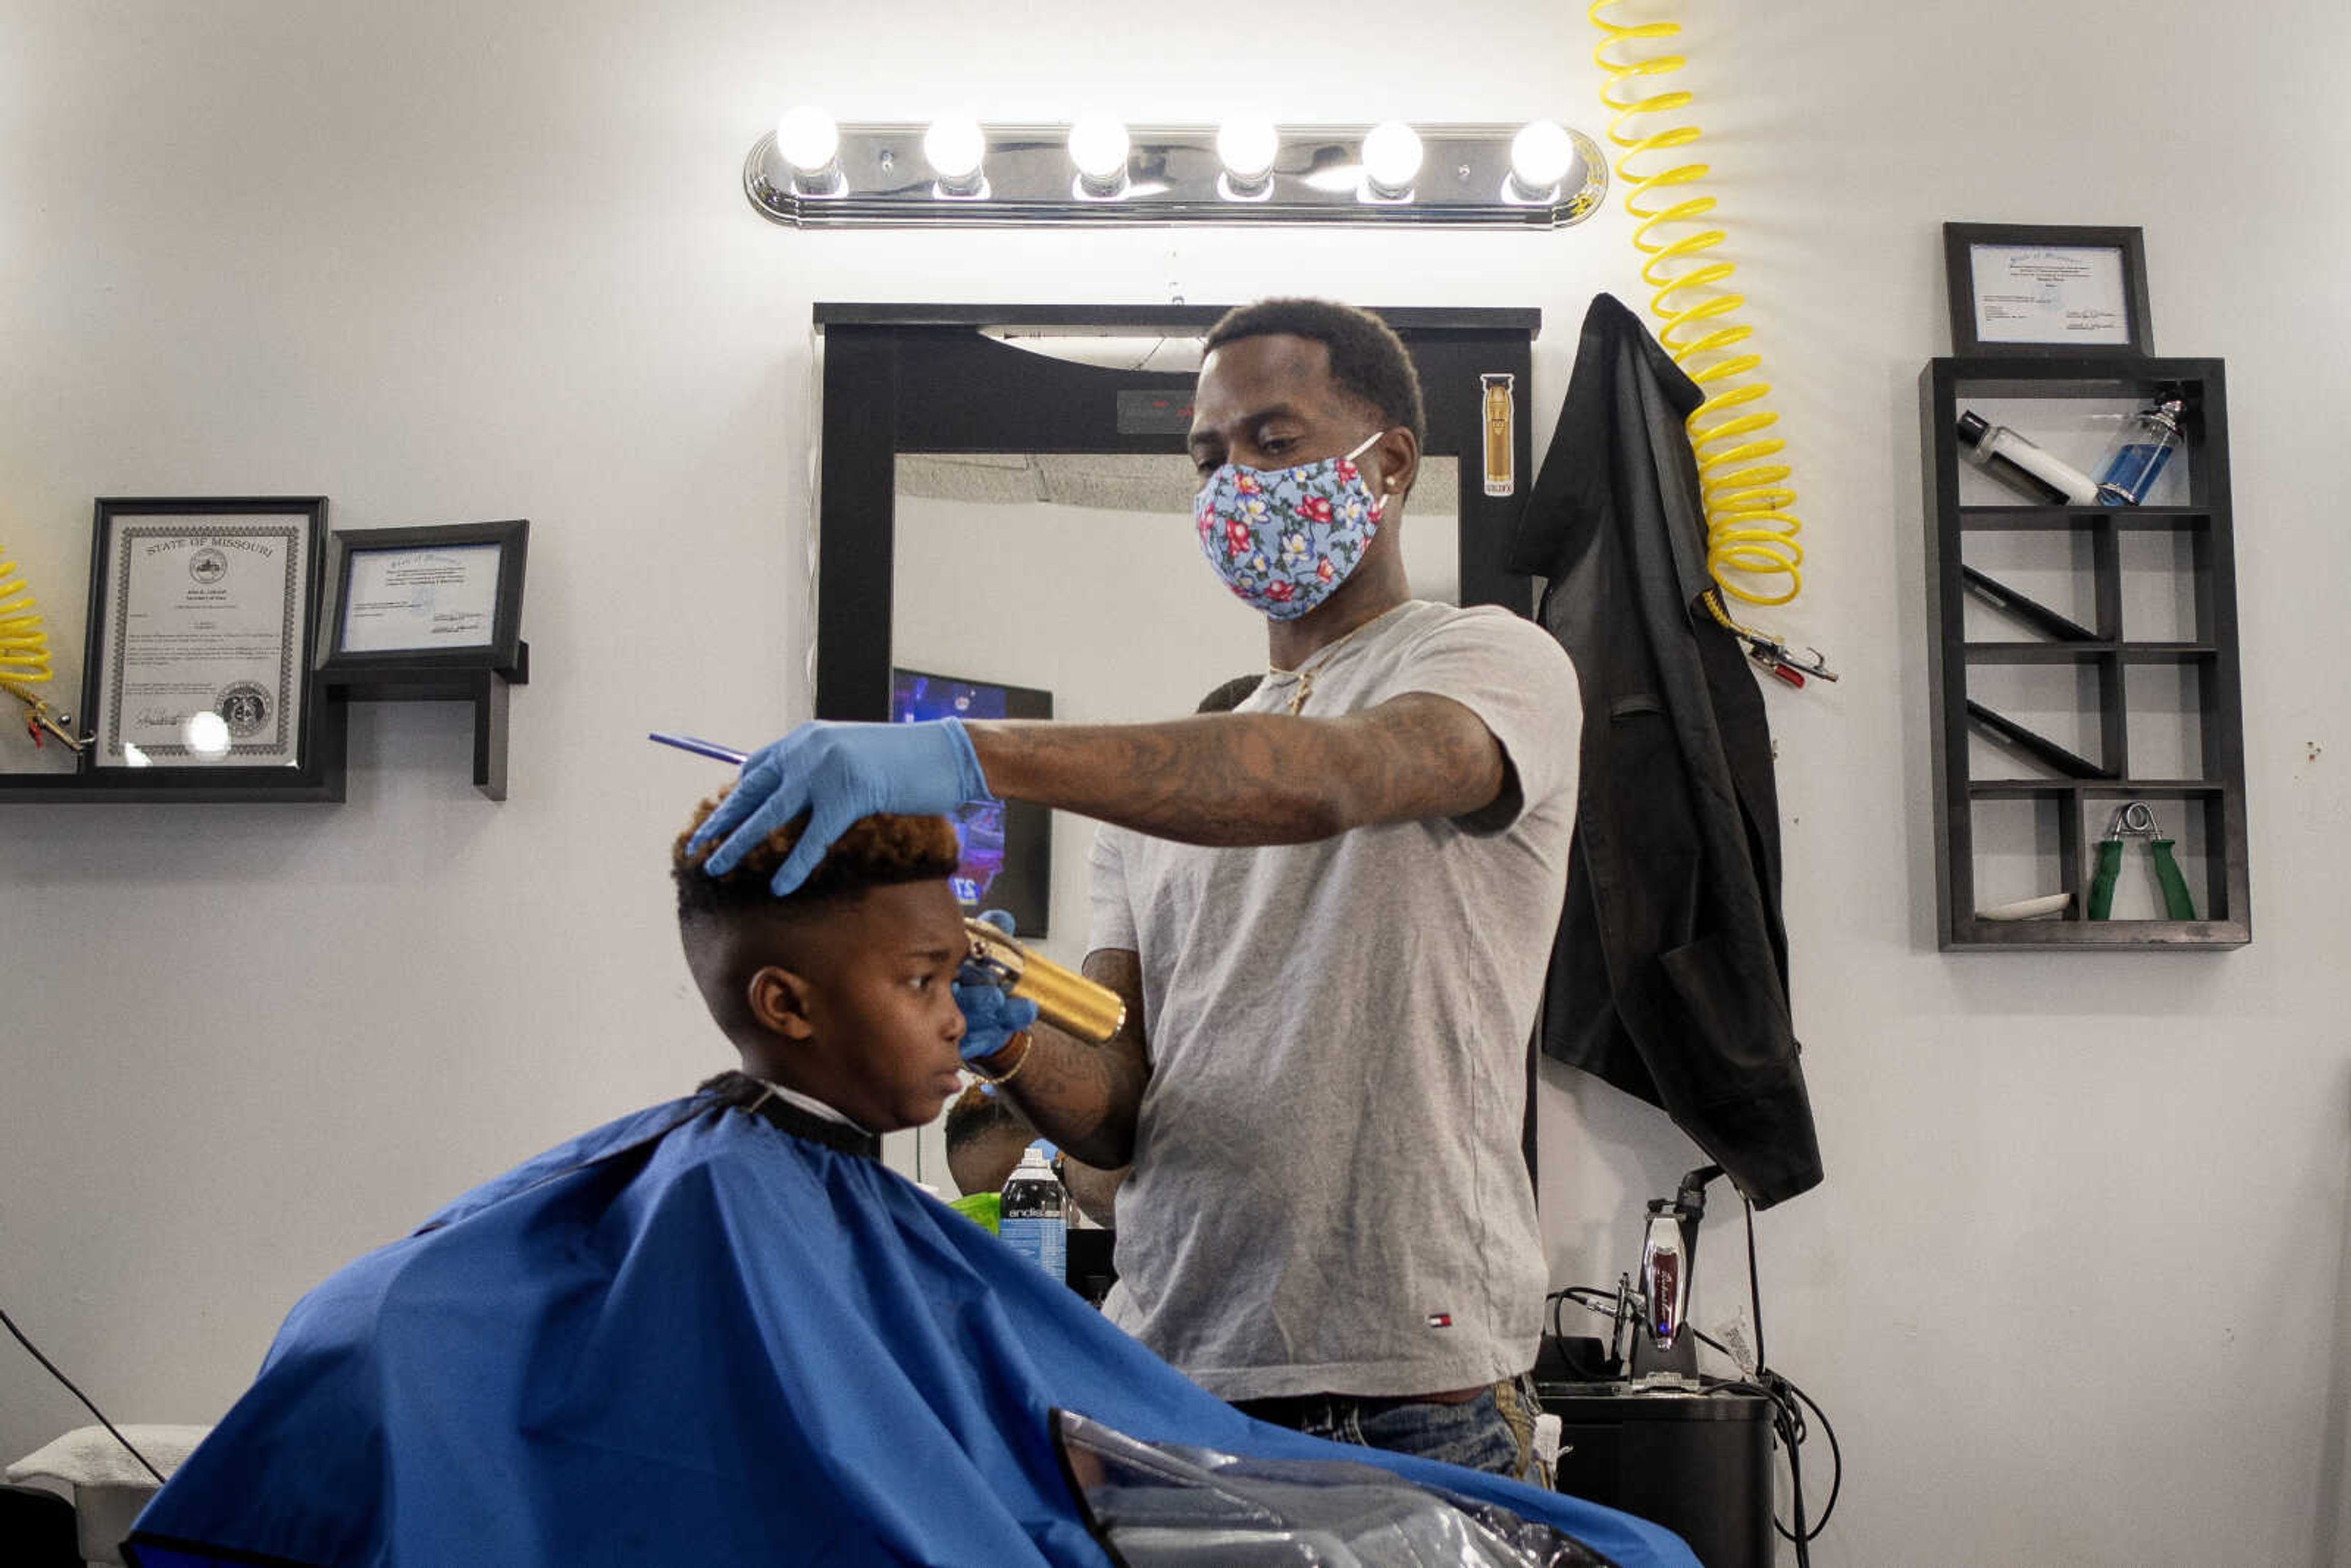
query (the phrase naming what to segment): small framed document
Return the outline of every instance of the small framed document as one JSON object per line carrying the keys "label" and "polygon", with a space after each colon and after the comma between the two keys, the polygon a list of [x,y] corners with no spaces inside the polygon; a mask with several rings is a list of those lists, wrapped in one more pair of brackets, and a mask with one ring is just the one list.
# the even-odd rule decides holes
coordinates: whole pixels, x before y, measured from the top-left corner
{"label": "small framed document", "polygon": [[1944,232],[1953,351],[1956,355],[2095,355],[2146,356],[2153,352],[2141,228],[1946,223]]}
{"label": "small framed document", "polygon": [[213,792],[244,784],[260,796],[318,785],[316,690],[306,654],[313,635],[327,504],[322,496],[237,498],[99,498],[96,506],[83,709],[94,735],[84,768],[161,795],[181,786]]}
{"label": "small framed document", "polygon": [[319,639],[319,667],[329,674],[476,669],[514,674],[521,658],[519,630],[528,525],[527,518],[502,521],[340,532],[332,537],[329,571],[329,608]]}

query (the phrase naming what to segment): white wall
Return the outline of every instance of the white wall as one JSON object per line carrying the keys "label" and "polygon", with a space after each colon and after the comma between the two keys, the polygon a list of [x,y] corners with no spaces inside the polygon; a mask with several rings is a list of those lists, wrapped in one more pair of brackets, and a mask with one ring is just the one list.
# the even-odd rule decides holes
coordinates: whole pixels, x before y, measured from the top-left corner
{"label": "white wall", "polygon": [[[1232,299],[1301,288],[1383,304],[1541,305],[1533,428],[1548,432],[1588,294],[1638,296],[1621,214],[1557,235],[793,235],[758,219],[737,187],[741,156],[781,100],[813,95],[849,118],[1065,112],[1093,93],[1144,120],[1269,107],[1287,119],[1492,118],[1536,106],[1598,129],[1582,7],[1363,4],[1113,19],[1099,5],[903,6],[869,31],[813,7],[727,4],[13,4],[0,12],[0,525],[74,649],[92,496],[324,491],[339,527],[530,516],[535,683],[515,700],[513,799],[495,808],[472,794],[456,710],[361,708],[349,802],[338,808],[0,807],[0,1300],[119,1419],[207,1420],[235,1396],[297,1291],[457,1189],[577,1127],[680,1088],[721,1060],[672,951],[662,851],[708,768],[640,740],[655,725],[755,738],[804,714],[808,308],[816,298]],[[1706,145],[1799,466],[1813,570],[1785,631],[1832,653],[1846,680],[1798,696],[1775,691],[1798,1015],[1830,1179],[1761,1222],[1771,1351],[1836,1419],[1848,1474],[1823,1564],[2324,1563],[2343,1541],[2346,1134],[2351,1127],[2340,910],[2351,743],[2342,733],[2335,360],[2351,325],[2330,264],[2351,235],[2332,188],[2351,148],[2335,100],[2351,19],[2316,0],[2233,16],[2189,1],[1990,0],[1970,10],[1742,1],[1686,9]],[[1916,376],[1945,345],[1938,223],[1949,218],[2145,225],[2159,347],[2230,361],[2257,942],[2237,954],[1938,956],[1933,950]],[[1558,1073],[1546,1078],[1544,1212],[1558,1277],[1604,1280],[1631,1262],[1638,1207],[1693,1157],[1656,1115]],[[83,1417],[26,1360],[0,1346],[0,1451],[18,1453]],[[1735,1231],[1719,1221],[1701,1286],[1719,1319],[1737,1290]]]}

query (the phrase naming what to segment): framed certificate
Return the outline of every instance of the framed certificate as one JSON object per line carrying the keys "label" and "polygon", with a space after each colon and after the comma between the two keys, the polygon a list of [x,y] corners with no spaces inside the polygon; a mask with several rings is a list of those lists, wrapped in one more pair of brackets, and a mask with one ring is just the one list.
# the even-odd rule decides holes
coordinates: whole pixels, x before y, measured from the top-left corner
{"label": "framed certificate", "polygon": [[2136,227],[2039,226],[1946,223],[1944,232],[1953,351],[1956,355],[2149,355],[2153,353],[2141,228]]}
{"label": "framed certificate", "polygon": [[519,632],[528,525],[527,518],[502,521],[344,532],[332,535],[328,572],[329,606],[319,641],[318,667],[330,674],[478,669],[514,674],[522,657]]}
{"label": "framed certificate", "polygon": [[318,742],[318,693],[306,654],[314,632],[327,502],[321,496],[237,498],[101,498],[97,502],[83,708],[94,738],[83,762],[87,774],[135,785],[141,794],[167,796],[184,787],[221,797],[292,790],[339,799],[340,778],[327,781]]}

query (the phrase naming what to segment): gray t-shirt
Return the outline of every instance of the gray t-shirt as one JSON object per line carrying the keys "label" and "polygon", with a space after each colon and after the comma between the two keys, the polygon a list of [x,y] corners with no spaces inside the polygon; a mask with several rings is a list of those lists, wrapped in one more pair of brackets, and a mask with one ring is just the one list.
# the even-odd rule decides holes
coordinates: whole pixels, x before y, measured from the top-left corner
{"label": "gray t-shirt", "polygon": [[[1119,1197],[1118,1286],[1107,1306],[1113,1320],[1213,1393],[1233,1399],[1322,1392],[1368,1396],[1432,1393],[1515,1375],[1533,1362],[1547,1277],[1520,1143],[1527,1051],[1563,895],[1576,801],[1581,705],[1573,664],[1547,632],[1509,612],[1409,601],[1363,629],[1317,670],[1302,717],[1335,717],[1415,691],[1449,696],[1476,713],[1506,750],[1518,787],[1478,821],[1423,821],[1362,828],[1314,844],[1203,849],[1105,826],[1092,852],[1091,947],[1137,952],[1154,1071],[1141,1105],[1134,1171]],[[1295,686],[1276,675],[1239,706],[1242,713],[1282,713]]]}

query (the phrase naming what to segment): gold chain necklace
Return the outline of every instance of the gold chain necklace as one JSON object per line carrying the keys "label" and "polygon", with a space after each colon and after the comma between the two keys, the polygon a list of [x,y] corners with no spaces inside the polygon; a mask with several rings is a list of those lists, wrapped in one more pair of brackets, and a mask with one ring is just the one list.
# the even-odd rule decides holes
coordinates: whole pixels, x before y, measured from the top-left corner
{"label": "gold chain necklace", "polygon": [[1287,704],[1286,713],[1297,716],[1312,692],[1314,676],[1355,636],[1384,618],[1389,612],[1383,612],[1345,632],[1323,648],[1308,663],[1296,669],[1288,669],[1268,663],[1269,676],[1288,676],[1296,679],[1297,685]]}

